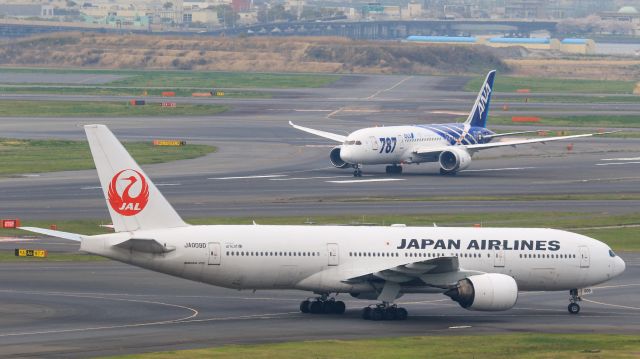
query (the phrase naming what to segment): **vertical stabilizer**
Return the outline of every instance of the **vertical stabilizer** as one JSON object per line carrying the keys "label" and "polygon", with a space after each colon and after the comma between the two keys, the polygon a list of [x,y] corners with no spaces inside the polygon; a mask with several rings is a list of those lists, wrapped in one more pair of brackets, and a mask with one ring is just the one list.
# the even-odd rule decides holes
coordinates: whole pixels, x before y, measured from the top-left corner
{"label": "vertical stabilizer", "polygon": [[487,120],[491,96],[492,94],[494,81],[496,70],[493,70],[488,73],[484,82],[479,92],[473,107],[465,123],[473,127],[486,127]]}
{"label": "vertical stabilizer", "polygon": [[85,130],[110,215],[116,232],[154,229],[178,227],[187,225],[180,217],[169,203],[109,129],[103,125],[85,125]]}

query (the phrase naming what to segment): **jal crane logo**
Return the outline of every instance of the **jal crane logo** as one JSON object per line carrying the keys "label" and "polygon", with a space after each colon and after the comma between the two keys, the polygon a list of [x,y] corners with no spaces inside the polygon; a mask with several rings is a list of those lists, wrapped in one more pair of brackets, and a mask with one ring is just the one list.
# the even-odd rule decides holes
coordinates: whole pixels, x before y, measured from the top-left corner
{"label": "jal crane logo", "polygon": [[[141,212],[147,205],[149,198],[149,187],[145,178],[140,172],[132,169],[126,169],[117,173],[111,180],[108,192],[108,200],[113,210],[124,216],[132,216]],[[118,187],[119,182],[128,182],[123,191],[119,194]]]}

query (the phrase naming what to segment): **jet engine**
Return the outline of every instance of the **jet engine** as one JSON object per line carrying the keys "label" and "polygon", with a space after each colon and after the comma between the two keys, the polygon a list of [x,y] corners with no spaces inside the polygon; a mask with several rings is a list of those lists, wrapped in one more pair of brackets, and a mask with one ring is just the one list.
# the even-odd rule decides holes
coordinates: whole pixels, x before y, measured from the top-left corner
{"label": "jet engine", "polygon": [[488,311],[498,311],[507,310],[513,307],[517,301],[518,291],[517,285],[514,279],[507,275],[496,273],[489,273],[487,274],[475,275],[458,281],[457,285],[444,293],[454,301],[459,303],[461,307],[469,310]]}
{"label": "jet engine", "polygon": [[342,146],[337,146],[331,150],[329,156],[331,164],[335,167],[340,168],[346,168],[352,165],[348,163],[343,160],[340,155],[341,147]]}
{"label": "jet engine", "polygon": [[439,159],[439,163],[441,168],[441,172],[446,173],[454,173],[461,170],[466,169],[471,163],[471,157],[469,153],[464,149],[460,148],[452,148],[444,151],[440,153]]}

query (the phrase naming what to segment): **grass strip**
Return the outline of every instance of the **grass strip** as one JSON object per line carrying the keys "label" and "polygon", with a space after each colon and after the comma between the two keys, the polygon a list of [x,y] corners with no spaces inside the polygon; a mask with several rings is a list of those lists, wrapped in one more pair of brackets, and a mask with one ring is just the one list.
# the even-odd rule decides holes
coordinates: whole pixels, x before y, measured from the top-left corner
{"label": "grass strip", "polygon": [[437,358],[441,359],[454,358],[554,358],[562,359],[585,358],[637,358],[640,348],[640,342],[635,335],[565,334],[520,333],[519,334],[487,335],[399,337],[361,340],[338,340],[308,341],[251,345],[230,345],[212,348],[116,356],[110,358],[174,359],[187,358],[277,358],[281,359],[296,358],[359,358],[368,359]]}
{"label": "grass strip", "polygon": [[[567,79],[554,78],[524,77],[502,76],[498,75],[495,81],[494,91],[501,92],[515,92],[519,89],[529,89],[532,93],[547,92],[586,93],[609,94],[632,94],[637,81],[599,80]],[[477,92],[484,82],[485,75],[471,79],[464,87],[466,91]]]}
{"label": "grass strip", "polygon": [[[129,96],[144,99],[144,96],[161,96],[165,90],[159,89],[150,89],[135,87],[110,87],[94,86],[90,87],[68,86],[0,86],[0,93],[13,94],[44,94],[67,95],[83,95],[106,96]],[[226,90],[224,93],[224,98],[269,98],[272,96],[266,92]],[[192,93],[210,92],[210,89],[196,88],[180,88],[171,90],[174,92],[176,97],[192,97]],[[171,97],[167,97],[167,101],[171,101]],[[215,99],[220,97],[211,97]]]}
{"label": "grass strip", "polygon": [[[526,126],[530,125],[537,126],[555,126],[576,127],[627,128],[640,128],[640,115],[625,115],[617,116],[595,115],[573,116],[536,116],[540,118],[539,122],[527,123],[516,123],[512,121],[512,116],[505,116],[503,112],[498,115],[490,115],[488,121],[488,126],[503,125]],[[624,136],[625,132],[608,135],[605,136]],[[465,118],[457,118],[455,122],[463,122]],[[552,132],[549,132],[549,135],[556,135]]]}
{"label": "grass strip", "polygon": [[[3,160],[3,164],[0,168],[0,176],[7,176],[20,174],[89,169],[95,168],[88,143],[84,141],[52,140],[30,140],[0,139],[0,156]],[[183,146],[155,146],[150,142],[125,142],[124,145],[139,164],[148,164],[161,163],[179,160],[197,158],[216,151],[215,147],[207,145],[188,144]]]}
{"label": "grass strip", "polygon": [[234,72],[198,71],[176,70],[172,71],[160,70],[99,70],[30,68],[0,68],[0,73],[34,73],[57,74],[95,74],[128,76],[126,78],[110,82],[109,85],[118,86],[147,87],[167,87],[168,92],[174,87],[186,87],[190,88],[197,87],[254,88],[313,88],[326,86],[340,79],[341,75],[323,74],[268,73]]}
{"label": "grass strip", "polygon": [[226,111],[230,108],[226,105],[210,104],[178,104],[174,108],[161,107],[159,103],[151,103],[141,106],[133,106],[124,101],[118,102],[61,101],[13,101],[1,100],[0,105],[0,117],[142,117],[175,116],[211,116]]}
{"label": "grass strip", "polygon": [[[636,251],[640,250],[640,227],[626,227],[640,224],[640,213],[622,214],[617,215],[597,213],[546,212],[505,213],[483,213],[429,214],[403,215],[348,215],[309,217],[304,216],[292,217],[249,217],[189,218],[187,222],[196,225],[215,225],[252,224],[254,220],[260,225],[371,225],[386,226],[396,223],[401,223],[410,226],[424,226],[431,227],[434,223],[441,227],[467,227],[477,224],[487,227],[516,227],[553,228],[569,230],[585,234],[608,244],[615,250],[623,250]],[[25,220],[21,225],[47,228],[52,224],[57,224],[58,230],[89,235],[111,233],[108,229],[99,226],[103,224],[109,224],[109,220],[34,221]],[[12,229],[0,229],[0,236],[30,236],[28,232]]]}

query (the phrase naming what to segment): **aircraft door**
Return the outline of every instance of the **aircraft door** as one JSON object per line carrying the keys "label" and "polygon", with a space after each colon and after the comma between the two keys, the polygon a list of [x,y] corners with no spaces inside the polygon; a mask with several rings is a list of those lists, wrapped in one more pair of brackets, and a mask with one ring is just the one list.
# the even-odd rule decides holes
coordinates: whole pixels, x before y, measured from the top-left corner
{"label": "aircraft door", "polygon": [[220,243],[216,242],[209,242],[208,245],[209,249],[208,264],[211,265],[220,265],[221,263],[221,250]]}
{"label": "aircraft door", "polygon": [[338,244],[333,243],[329,243],[328,245],[327,243],[328,255],[328,265],[331,266],[335,266],[339,265],[339,251]]}
{"label": "aircraft door", "polygon": [[379,147],[378,141],[376,137],[370,135],[369,140],[371,142],[372,150],[377,151],[378,151]]}
{"label": "aircraft door", "polygon": [[504,250],[494,250],[494,267],[504,267],[505,265],[505,254]]}
{"label": "aircraft door", "polygon": [[590,259],[589,250],[587,246],[580,246],[579,249],[580,267],[583,268],[588,268],[590,265]]}
{"label": "aircraft door", "polygon": [[404,136],[400,134],[398,135],[397,136],[397,145],[400,150],[402,150],[404,149],[404,145],[405,141],[404,140]]}

